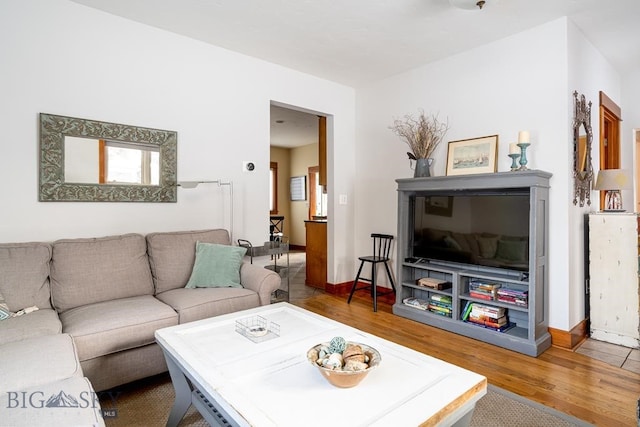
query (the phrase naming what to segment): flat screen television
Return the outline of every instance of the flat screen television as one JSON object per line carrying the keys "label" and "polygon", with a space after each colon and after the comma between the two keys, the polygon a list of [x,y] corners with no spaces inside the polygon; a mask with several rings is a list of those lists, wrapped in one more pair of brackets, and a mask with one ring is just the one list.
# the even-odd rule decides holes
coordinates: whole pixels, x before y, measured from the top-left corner
{"label": "flat screen television", "polygon": [[433,262],[464,264],[528,272],[529,260],[530,195],[528,189],[485,192],[456,191],[452,192],[431,192],[419,193],[412,197],[413,205],[412,250],[413,258],[423,259]]}

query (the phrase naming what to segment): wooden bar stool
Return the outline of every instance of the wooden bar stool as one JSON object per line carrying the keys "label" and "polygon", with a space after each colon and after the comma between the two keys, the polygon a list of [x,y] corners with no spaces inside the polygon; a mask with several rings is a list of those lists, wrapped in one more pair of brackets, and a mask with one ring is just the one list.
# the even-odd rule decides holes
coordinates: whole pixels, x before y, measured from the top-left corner
{"label": "wooden bar stool", "polygon": [[[370,289],[373,302],[373,311],[377,312],[377,303],[376,272],[379,263],[384,265],[389,281],[393,290],[379,295],[385,295],[392,292],[395,294],[396,290],[389,266],[388,267],[389,256],[393,235],[374,233],[371,236],[373,240],[373,255],[369,256],[363,256],[358,258],[361,262],[348,299],[349,304],[355,291],[362,289]],[[363,267],[366,263],[371,263],[371,278],[366,278],[360,277]],[[371,284],[357,288],[359,281],[369,282]]]}

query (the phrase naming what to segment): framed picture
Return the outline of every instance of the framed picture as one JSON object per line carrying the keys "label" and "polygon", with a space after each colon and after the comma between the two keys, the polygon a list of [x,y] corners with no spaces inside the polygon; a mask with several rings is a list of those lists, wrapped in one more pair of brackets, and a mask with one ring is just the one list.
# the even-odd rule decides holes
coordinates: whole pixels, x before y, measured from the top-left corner
{"label": "framed picture", "polygon": [[425,214],[435,215],[448,217],[452,217],[453,200],[453,196],[429,196],[425,198]]}
{"label": "framed picture", "polygon": [[482,173],[491,173],[496,172],[496,167],[498,135],[492,135],[483,137],[449,142],[448,148],[446,176],[475,174]]}
{"label": "framed picture", "polygon": [[291,177],[290,182],[290,195],[291,193],[290,201],[302,201],[306,200],[306,176],[299,176],[295,177]]}

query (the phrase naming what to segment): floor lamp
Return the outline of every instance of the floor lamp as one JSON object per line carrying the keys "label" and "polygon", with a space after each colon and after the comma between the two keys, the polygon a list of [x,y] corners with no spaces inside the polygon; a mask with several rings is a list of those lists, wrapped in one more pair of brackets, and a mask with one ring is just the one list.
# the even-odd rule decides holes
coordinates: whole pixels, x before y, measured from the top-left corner
{"label": "floor lamp", "polygon": [[233,195],[233,185],[232,181],[223,181],[219,179],[217,180],[211,180],[189,181],[179,181],[177,185],[185,189],[192,189],[196,188],[199,184],[217,184],[218,187],[225,186],[229,186],[229,196],[230,200],[229,207],[229,217],[230,219],[229,236],[232,245],[233,243],[233,204],[234,200]]}

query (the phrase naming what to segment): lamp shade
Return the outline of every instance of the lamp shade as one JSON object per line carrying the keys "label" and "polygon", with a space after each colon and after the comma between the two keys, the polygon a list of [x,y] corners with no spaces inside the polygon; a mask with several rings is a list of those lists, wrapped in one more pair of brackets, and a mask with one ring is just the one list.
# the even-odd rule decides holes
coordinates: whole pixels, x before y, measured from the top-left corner
{"label": "lamp shade", "polygon": [[594,189],[599,190],[627,190],[632,188],[631,184],[630,175],[626,169],[603,169],[598,172],[596,183]]}

